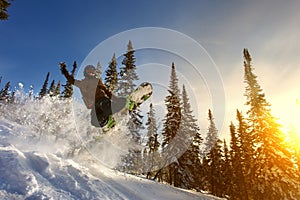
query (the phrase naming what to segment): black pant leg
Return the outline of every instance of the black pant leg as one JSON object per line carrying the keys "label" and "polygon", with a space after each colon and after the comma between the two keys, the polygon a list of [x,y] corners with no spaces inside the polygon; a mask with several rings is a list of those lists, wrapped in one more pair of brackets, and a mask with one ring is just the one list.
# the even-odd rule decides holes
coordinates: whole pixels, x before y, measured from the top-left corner
{"label": "black pant leg", "polygon": [[105,126],[107,122],[109,117],[112,113],[111,108],[111,103],[110,99],[106,98],[101,98],[95,102],[95,104],[94,108],[96,117],[98,121],[99,126],[101,127]]}

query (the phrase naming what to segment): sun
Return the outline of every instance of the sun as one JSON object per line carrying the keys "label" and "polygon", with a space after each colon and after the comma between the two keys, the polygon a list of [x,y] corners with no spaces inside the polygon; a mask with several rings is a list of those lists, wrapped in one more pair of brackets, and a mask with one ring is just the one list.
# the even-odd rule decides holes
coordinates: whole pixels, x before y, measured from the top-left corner
{"label": "sun", "polygon": [[284,134],[286,135],[286,140],[285,138],[288,147],[300,153],[300,122],[300,100],[296,98],[296,103],[294,103],[294,105],[285,106],[284,118],[280,119],[279,118],[279,122],[282,126],[281,129]]}

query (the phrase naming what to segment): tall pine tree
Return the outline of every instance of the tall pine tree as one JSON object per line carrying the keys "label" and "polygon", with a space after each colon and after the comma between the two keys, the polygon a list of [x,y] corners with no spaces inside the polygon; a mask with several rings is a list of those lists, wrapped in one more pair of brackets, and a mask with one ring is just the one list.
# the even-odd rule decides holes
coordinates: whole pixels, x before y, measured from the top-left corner
{"label": "tall pine tree", "polygon": [[223,193],[222,188],[222,156],[221,141],[218,137],[218,131],[215,125],[213,116],[211,110],[209,110],[208,115],[209,125],[207,135],[205,141],[205,147],[206,145],[205,152],[205,156],[203,159],[203,166],[205,173],[205,189],[209,191],[212,194],[218,196],[222,196]]}
{"label": "tall pine tree", "polygon": [[224,138],[223,145],[224,153],[222,165],[221,170],[221,190],[223,191],[221,196],[224,197],[229,196],[229,195],[233,190],[233,183],[232,178],[233,170],[231,162],[230,154],[230,150],[229,150],[225,139]]}
{"label": "tall pine tree", "polygon": [[105,84],[110,90],[111,91],[115,91],[117,89],[118,83],[118,77],[117,66],[117,62],[115,54],[114,54],[110,63],[109,64],[108,69],[106,71]]}
{"label": "tall pine tree", "polygon": [[176,72],[174,63],[172,63],[171,75],[169,85],[169,94],[166,98],[165,101],[167,108],[167,113],[164,121],[162,134],[163,136],[162,146],[163,148],[163,155],[165,163],[164,165],[167,164],[169,165],[164,167],[165,181],[172,185],[176,186],[180,185],[178,181],[178,173],[177,148],[177,143],[174,139],[179,131],[181,122],[181,115],[180,94],[178,84],[178,78]]}
{"label": "tall pine tree", "polygon": [[126,97],[132,93],[136,87],[135,82],[136,81],[139,79],[137,74],[136,73],[135,59],[134,52],[135,52],[133,48],[132,43],[130,40],[127,47],[127,51],[124,55],[124,58],[122,62],[122,63],[124,66],[120,68],[120,72],[119,74],[120,78],[119,82],[118,91],[119,96],[124,96]]}
{"label": "tall pine tree", "polygon": [[39,94],[39,98],[40,98],[44,97],[47,93],[48,89],[47,90],[49,78],[50,74],[50,72],[48,72],[46,78],[44,82],[41,90]]}
{"label": "tall pine tree", "polygon": [[291,158],[291,154],[287,150],[284,144],[284,135],[280,130],[275,118],[271,113],[270,109],[270,105],[267,101],[263,92],[257,80],[257,76],[253,72],[253,68],[251,64],[251,58],[247,49],[244,49],[244,81],[246,85],[245,95],[247,99],[246,104],[249,108],[248,113],[248,120],[256,149],[255,159],[253,161],[255,165],[255,174],[253,186],[254,186],[253,194],[255,199],[293,199],[297,193],[298,184],[295,180],[295,170]]}
{"label": "tall pine tree", "polygon": [[181,147],[180,151],[184,151],[183,155],[179,158],[178,163],[179,163],[178,178],[180,183],[180,187],[183,188],[189,189],[193,188],[197,188],[200,183],[199,168],[201,164],[200,157],[200,146],[202,142],[202,138],[200,134],[200,130],[197,124],[197,121],[193,115],[193,112],[190,104],[188,95],[184,85],[183,84],[182,95],[182,110],[181,115],[182,113],[181,123],[179,132],[181,141],[178,141]]}
{"label": "tall pine tree", "polygon": [[146,167],[145,167],[148,179],[151,178],[152,172],[158,168],[158,162],[160,158],[159,155],[159,150],[160,144],[158,140],[158,129],[156,120],[155,115],[155,111],[152,104],[151,102],[149,112],[147,113],[148,117],[146,124],[147,128],[147,137],[146,150],[145,159],[144,157]]}
{"label": "tall pine tree", "polygon": [[[120,74],[119,85],[117,91],[118,95],[121,96],[128,97],[134,90],[136,85],[135,83],[138,79],[138,75],[136,74],[136,70],[134,52],[133,46],[130,40],[127,47],[127,51],[124,55],[124,58],[122,62],[123,66],[120,69]],[[141,142],[141,130],[143,129],[142,116],[139,109],[134,109],[130,114],[130,118],[127,124],[129,131],[129,136],[133,142],[140,146]],[[122,160],[126,163],[126,169],[123,168],[122,170],[132,173],[136,174],[141,172],[142,160],[142,153],[140,149],[129,149],[129,154],[125,156]]]}
{"label": "tall pine tree", "polygon": [[236,199],[248,199],[247,191],[248,185],[247,186],[245,182],[245,178],[244,169],[242,163],[242,153],[240,137],[233,123],[231,123],[230,128],[231,141],[230,142],[230,155],[232,171],[231,178],[231,184],[232,182],[231,189],[231,198]]}
{"label": "tall pine tree", "polygon": [[253,162],[253,159],[255,159],[255,150],[254,141],[252,133],[253,133],[250,129],[250,128],[243,115],[238,109],[236,114],[238,123],[238,126],[236,130],[237,138],[239,139],[237,139],[240,143],[240,156],[239,160],[240,160],[242,169],[243,179],[241,185],[242,189],[244,188],[242,187],[247,188],[244,192],[242,197],[240,196],[241,199],[254,199],[253,192],[254,188],[253,181],[255,178],[255,166]]}

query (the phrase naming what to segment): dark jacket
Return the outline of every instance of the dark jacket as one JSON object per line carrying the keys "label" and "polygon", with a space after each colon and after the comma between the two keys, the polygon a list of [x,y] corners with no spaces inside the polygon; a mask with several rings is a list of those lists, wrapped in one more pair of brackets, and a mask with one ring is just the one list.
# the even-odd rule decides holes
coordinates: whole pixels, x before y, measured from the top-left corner
{"label": "dark jacket", "polygon": [[95,101],[99,100],[103,98],[107,98],[111,99],[112,98],[112,94],[108,88],[103,84],[101,80],[95,77],[86,77],[82,80],[78,80],[74,79],[74,77],[69,74],[65,66],[61,66],[61,71],[68,81],[70,83],[76,86],[80,89],[82,96],[82,98],[87,108],[90,109],[92,108],[95,102]]}

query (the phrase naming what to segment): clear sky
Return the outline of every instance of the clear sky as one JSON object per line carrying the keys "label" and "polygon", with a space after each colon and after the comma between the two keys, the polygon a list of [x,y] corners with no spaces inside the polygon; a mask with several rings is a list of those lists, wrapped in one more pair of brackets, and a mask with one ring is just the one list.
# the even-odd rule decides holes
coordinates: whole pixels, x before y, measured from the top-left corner
{"label": "clear sky", "polygon": [[[268,100],[272,105],[276,117],[287,120],[292,115],[300,113],[295,101],[299,97],[300,55],[300,15],[299,11],[300,2],[296,0],[260,0],[246,1],[188,0],[184,1],[180,0],[147,1],[133,0],[128,1],[80,0],[46,1],[34,0],[14,0],[8,10],[10,17],[8,21],[0,21],[0,73],[2,77],[1,89],[8,80],[15,86],[21,81],[27,89],[32,83],[36,92],[40,90],[47,72],[51,73],[50,79],[65,81],[58,69],[58,62],[65,61],[70,67],[75,59],[80,66],[86,57],[98,44],[112,36],[131,29],[147,27],[162,27],[180,32],[192,38],[203,46],[216,65],[223,81],[226,100],[226,119],[235,120],[234,111],[238,108],[242,108],[244,102],[243,65],[243,48],[248,48],[252,56],[256,74]],[[108,62],[100,60],[101,64],[106,67]],[[124,41],[124,51],[128,41]]]}

